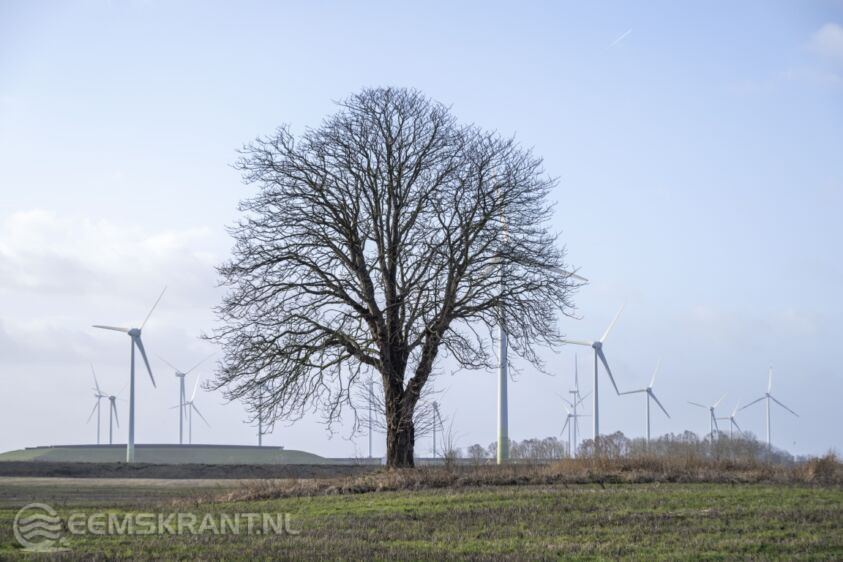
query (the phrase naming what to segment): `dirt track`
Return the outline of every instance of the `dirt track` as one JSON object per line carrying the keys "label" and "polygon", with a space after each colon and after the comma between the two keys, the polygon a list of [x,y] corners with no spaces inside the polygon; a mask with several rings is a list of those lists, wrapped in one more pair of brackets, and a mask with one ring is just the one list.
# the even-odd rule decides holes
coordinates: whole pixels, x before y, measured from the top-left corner
{"label": "dirt track", "polygon": [[308,479],[329,478],[354,475],[376,470],[379,466],[367,465],[306,465],[302,464],[228,465],[186,464],[175,465],[110,463],[85,463],[6,461],[0,463],[0,476],[13,477],[61,477],[84,478],[144,478],[167,479],[261,479],[265,478],[278,479]]}

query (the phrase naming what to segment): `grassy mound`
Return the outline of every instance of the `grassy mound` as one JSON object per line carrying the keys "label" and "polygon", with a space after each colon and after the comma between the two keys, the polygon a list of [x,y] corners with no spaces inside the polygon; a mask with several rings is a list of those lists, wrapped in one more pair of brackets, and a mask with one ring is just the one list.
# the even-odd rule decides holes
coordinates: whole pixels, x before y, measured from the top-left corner
{"label": "grassy mound", "polygon": [[[135,460],[139,463],[162,464],[237,464],[244,465],[267,464],[324,464],[328,462],[325,458],[308,452],[270,447],[207,445],[135,445]],[[125,462],[125,445],[90,445],[88,446],[58,446],[29,448],[0,454],[0,461],[88,462],[101,463]]]}

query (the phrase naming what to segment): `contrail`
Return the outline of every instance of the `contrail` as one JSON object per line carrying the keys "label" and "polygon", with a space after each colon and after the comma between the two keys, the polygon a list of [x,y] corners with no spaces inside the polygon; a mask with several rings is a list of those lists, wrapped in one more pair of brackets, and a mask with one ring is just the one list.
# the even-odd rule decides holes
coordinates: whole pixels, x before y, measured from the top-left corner
{"label": "contrail", "polygon": [[608,50],[615,46],[625,39],[632,31],[632,29],[631,28],[618,37],[610,44],[604,49],[604,51]]}

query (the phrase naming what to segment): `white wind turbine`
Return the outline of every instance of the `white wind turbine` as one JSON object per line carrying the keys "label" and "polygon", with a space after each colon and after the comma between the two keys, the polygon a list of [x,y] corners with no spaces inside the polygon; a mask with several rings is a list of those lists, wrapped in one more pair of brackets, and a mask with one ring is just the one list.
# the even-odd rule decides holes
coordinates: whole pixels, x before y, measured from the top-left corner
{"label": "white wind turbine", "polygon": [[728,420],[730,423],[729,434],[729,438],[732,439],[733,437],[733,429],[737,429],[740,434],[744,433],[736,421],[736,415],[739,410],[739,405],[736,405],[735,408],[730,416],[718,418],[720,420]]}
{"label": "white wind turbine", "polygon": [[772,383],[772,366],[769,370],[768,386],[767,393],[739,409],[742,410],[756,403],[766,399],[766,435],[768,448],[771,448],[771,400],[795,416],[800,417],[795,412],[771,395]]}
{"label": "white wind turbine", "polygon": [[599,363],[601,361],[617,394],[620,394],[602,348],[607,337],[616,323],[624,307],[622,306],[607,329],[599,340],[595,341],[575,340],[563,340],[564,343],[593,347],[594,353],[593,409],[593,435],[596,447],[599,434],[599,413],[598,370]]}
{"label": "white wind turbine", "polygon": [[212,353],[201,360],[188,370],[182,371],[159,355],[158,357],[166,364],[175,371],[175,375],[179,380],[179,445],[183,444],[183,421],[187,414],[185,410],[186,404],[185,377],[189,374],[213,355]]}
{"label": "white wind turbine", "polygon": [[[503,321],[499,324],[499,357],[498,399],[497,434],[497,445],[496,460],[497,464],[504,464],[509,457],[508,420],[508,332]],[[548,269],[584,283],[589,280],[573,272],[564,270],[560,268],[548,268],[544,266]],[[508,226],[505,215],[501,217],[503,244],[507,244],[509,240]],[[488,268],[492,268],[501,263],[500,258],[493,258]],[[500,311],[500,317],[503,318],[503,310],[501,306]],[[501,266],[501,281],[503,282],[503,270]]]}
{"label": "white wind turbine", "polygon": [[114,421],[119,429],[119,421],[117,413],[116,403],[117,397],[111,394],[108,398],[110,403],[109,414],[109,445],[113,444],[113,423]]}
{"label": "white wind turbine", "polygon": [[[199,375],[196,380],[190,400],[184,401],[184,406],[188,420],[188,435],[189,439],[187,443],[192,444],[192,414],[194,410],[207,426],[210,427],[209,422],[204,417],[196,406],[194,402],[201,378]],[[177,408],[180,406],[175,406],[172,408]]]}
{"label": "white wind turbine", "polygon": [[[576,354],[574,354],[574,368],[575,382],[574,389],[570,390],[571,400],[567,402],[573,406],[573,413],[576,418],[577,414],[577,407],[587,396],[581,396],[578,379],[578,358]],[[573,430],[573,455],[575,458],[576,454],[578,441],[578,424],[575,424]]]}
{"label": "white wind turbine", "polygon": [[134,420],[135,398],[135,348],[139,351],[149,374],[153,386],[156,387],[156,385],[142,341],[141,336],[142,331],[149,318],[163,296],[166,290],[166,286],[153,305],[140,327],[141,328],[127,328],[99,325],[95,325],[92,327],[126,333],[131,338],[130,371],[130,379],[129,384],[130,388],[129,411],[129,431],[126,460],[129,463],[134,462]]}
{"label": "white wind turbine", "polygon": [[102,398],[108,397],[103,393],[98,384],[93,365],[91,363],[91,369],[95,385],[93,389],[95,394],[94,395],[96,402],[86,422],[89,423],[95,411],[97,415],[97,434],[96,441],[97,445],[100,445],[100,438],[101,432],[100,428],[101,424],[100,406]]}
{"label": "white wind turbine", "polygon": [[709,410],[710,434],[712,439],[714,439],[715,428],[719,434],[719,428],[717,422],[717,418],[715,414],[715,409],[725,397],[725,393],[719,400],[710,406],[706,406],[702,404],[694,402],[688,401],[689,404]]}
{"label": "white wind turbine", "polygon": [[646,441],[649,446],[651,436],[650,405],[651,398],[659,406],[669,419],[670,415],[652,391],[656,376],[659,370],[661,364],[661,360],[659,360],[652,376],[650,383],[646,388],[619,393],[622,395],[638,393],[646,393]]}
{"label": "white wind turbine", "polygon": [[[573,458],[576,454],[576,443],[578,427],[578,418],[583,417],[588,417],[588,414],[577,414],[577,406],[587,398],[589,394],[588,393],[578,400],[570,401],[564,398],[561,399],[568,405],[563,407],[566,413],[566,418],[560,433],[564,434],[566,427],[568,430],[568,456]],[[570,406],[571,410],[568,409]]]}
{"label": "white wind turbine", "polygon": [[444,427],[442,424],[441,415],[439,411],[439,407],[438,402],[434,401],[432,402],[433,412],[433,458],[435,459],[437,455],[436,446],[436,437],[437,421],[442,430],[444,434]]}

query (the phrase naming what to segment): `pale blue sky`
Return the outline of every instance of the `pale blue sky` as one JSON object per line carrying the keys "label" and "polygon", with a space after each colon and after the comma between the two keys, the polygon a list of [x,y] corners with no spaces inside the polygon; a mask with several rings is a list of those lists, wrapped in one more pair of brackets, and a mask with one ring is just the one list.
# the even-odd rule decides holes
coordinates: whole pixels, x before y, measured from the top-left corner
{"label": "pale blue sky", "polygon": [[[238,146],[287,122],[297,131],[318,124],[337,100],[365,86],[412,86],[451,106],[458,118],[516,137],[545,158],[547,172],[560,178],[554,227],[563,230],[571,261],[593,282],[576,299],[583,320],[560,322],[560,329],[573,337],[597,337],[624,300],[628,306],[606,348],[622,388],[642,387],[659,356],[664,366],[655,389],[674,418],[654,417],[654,432],[707,429],[706,413],[686,405],[687,400],[710,402],[727,392],[722,413],[764,392],[768,363],[775,365],[774,394],[802,415],[799,420],[774,410],[774,442],[800,454],[843,448],[840,359],[843,274],[839,246],[843,233],[843,2],[557,3],[350,3],[76,2],[2,2],[0,6],[0,399],[0,450],[36,444],[89,442],[95,434],[84,422],[90,408],[88,360],[97,364],[103,386],[119,391],[126,378],[127,341],[89,330],[89,324],[139,321],[163,284],[171,287],[147,332],[147,346],[179,364],[192,364],[208,347],[193,336],[211,326],[210,308],[218,299],[212,266],[226,256],[230,244],[223,227],[234,219],[237,200],[249,194],[231,167]],[[545,354],[555,379],[525,367],[511,386],[510,434],[516,439],[557,434],[564,415],[553,393],[570,387],[573,348]],[[495,435],[495,375],[461,372],[436,381],[463,445],[492,442]],[[156,361],[157,390],[139,378],[138,441],[165,442],[175,439],[177,381]],[[222,405],[218,394],[196,400],[214,428],[194,428],[198,442],[254,442],[239,405]],[[267,442],[336,456],[354,454],[355,445],[308,419],[276,430]],[[605,392],[603,429],[642,435],[643,402],[637,397],[621,400]],[[763,407],[740,413],[741,426],[763,436]]]}

